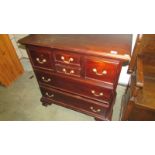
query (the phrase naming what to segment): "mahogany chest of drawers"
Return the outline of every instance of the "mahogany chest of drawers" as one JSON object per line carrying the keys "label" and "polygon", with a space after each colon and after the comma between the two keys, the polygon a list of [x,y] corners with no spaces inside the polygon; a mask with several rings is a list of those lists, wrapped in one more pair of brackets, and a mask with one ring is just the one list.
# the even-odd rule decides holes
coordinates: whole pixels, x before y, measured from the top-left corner
{"label": "mahogany chest of drawers", "polygon": [[86,114],[92,116],[97,120],[111,120],[113,108],[115,102],[116,94],[116,89],[122,65],[128,63],[130,59],[130,55],[132,40],[132,35],[126,34],[121,35],[113,34],[115,35],[109,34],[104,35],[102,34],[86,35],[82,34],[74,35],[64,35],[53,34],[49,35],[30,35],[20,40],[19,42],[25,45],[37,79],[39,84],[42,95],[41,102],[46,106],[54,103]]}

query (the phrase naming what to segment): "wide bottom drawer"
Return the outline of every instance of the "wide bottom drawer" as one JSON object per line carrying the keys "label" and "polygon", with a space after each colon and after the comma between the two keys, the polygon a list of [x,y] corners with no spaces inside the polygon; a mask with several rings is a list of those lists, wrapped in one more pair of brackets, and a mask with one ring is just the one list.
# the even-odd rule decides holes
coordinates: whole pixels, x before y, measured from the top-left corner
{"label": "wide bottom drawer", "polygon": [[89,100],[79,96],[74,95],[60,91],[59,90],[45,87],[40,87],[43,97],[41,100],[43,102],[52,103],[52,102],[59,105],[75,110],[86,114],[103,120],[109,120],[111,115],[110,114],[112,105],[111,107],[105,107],[101,105],[97,102],[92,101],[94,100]]}
{"label": "wide bottom drawer", "polygon": [[67,91],[68,93],[72,93],[85,97],[96,100],[98,103],[98,101],[104,103],[102,104],[107,104],[105,105],[110,106],[111,101],[113,100],[114,94],[114,90],[112,89],[107,88],[102,86],[103,85],[97,86],[96,87],[95,83],[89,83],[85,81],[80,81],[73,79],[70,78],[66,76],[61,76],[45,72],[36,70],[35,72],[39,83],[45,85],[52,87],[55,87],[56,89],[60,89],[63,91]]}

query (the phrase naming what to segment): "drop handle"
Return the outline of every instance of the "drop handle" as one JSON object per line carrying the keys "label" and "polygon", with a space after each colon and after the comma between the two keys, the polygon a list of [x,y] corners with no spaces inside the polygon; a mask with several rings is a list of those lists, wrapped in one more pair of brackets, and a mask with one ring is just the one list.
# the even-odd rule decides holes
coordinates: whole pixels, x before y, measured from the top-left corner
{"label": "drop handle", "polygon": [[45,77],[42,77],[42,80],[47,83],[51,81],[51,78],[46,79]]}
{"label": "drop handle", "polygon": [[92,69],[92,70],[95,74],[100,76],[105,75],[107,74],[107,70],[103,70],[102,73],[98,73],[97,69],[95,68]]}
{"label": "drop handle", "polygon": [[45,59],[40,60],[40,58],[36,58],[36,60],[38,63],[43,64],[47,62],[47,60]]}
{"label": "drop handle", "polygon": [[95,96],[99,97],[104,95],[103,92],[101,92],[97,94],[95,91],[96,90],[91,90],[91,93]]}
{"label": "drop handle", "polygon": [[61,56],[61,60],[65,63],[69,64],[69,63],[74,61],[74,59],[73,58],[69,58],[68,62],[67,59],[66,61],[64,56]]}
{"label": "drop handle", "polygon": [[51,95],[47,92],[46,91],[45,95],[51,98],[55,97],[54,96],[54,94],[51,94]]}
{"label": "drop handle", "polygon": [[73,70],[69,71],[71,72],[66,72],[68,71],[64,68],[61,70],[66,74],[74,74],[76,72]]}
{"label": "drop handle", "polygon": [[91,106],[90,108],[91,110],[92,111],[96,113],[101,112],[101,109],[93,109],[95,108]]}

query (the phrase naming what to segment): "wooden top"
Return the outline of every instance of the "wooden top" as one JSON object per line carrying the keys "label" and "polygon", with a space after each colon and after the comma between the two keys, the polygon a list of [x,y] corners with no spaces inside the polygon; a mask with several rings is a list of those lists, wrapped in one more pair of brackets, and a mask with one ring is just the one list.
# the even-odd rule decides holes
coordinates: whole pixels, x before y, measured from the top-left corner
{"label": "wooden top", "polygon": [[30,35],[20,40],[19,39],[19,43],[26,45],[30,45],[41,46],[47,47],[60,49],[67,50],[84,54],[104,56],[108,57],[112,57],[128,61],[130,60],[132,41],[132,35],[130,34],[49,34],[40,34],[38,35]]}

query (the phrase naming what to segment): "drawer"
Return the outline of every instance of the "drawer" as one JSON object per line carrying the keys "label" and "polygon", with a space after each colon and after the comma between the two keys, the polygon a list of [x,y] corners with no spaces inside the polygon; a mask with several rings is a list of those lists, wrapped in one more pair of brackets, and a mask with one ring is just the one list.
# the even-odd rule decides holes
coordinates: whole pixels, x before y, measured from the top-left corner
{"label": "drawer", "polygon": [[35,71],[36,77],[39,82],[40,83],[47,84],[52,86],[54,82],[54,80],[55,78],[49,73],[41,71]]}
{"label": "drawer", "polygon": [[84,99],[84,98],[73,95],[54,89],[44,87],[40,87],[43,97],[47,98],[59,104],[64,105],[71,107],[75,109],[79,109],[83,111],[85,111],[96,114],[97,115],[101,115],[105,116],[105,115],[109,108],[107,108],[98,104],[96,103],[98,102],[92,102],[94,101]]}
{"label": "drawer", "polygon": [[58,50],[54,50],[55,61],[58,63],[67,64],[76,65],[80,66],[80,55],[67,52]]}
{"label": "drawer", "polygon": [[62,65],[55,65],[56,69],[56,72],[59,73],[70,76],[75,76],[80,77],[81,72],[80,68],[70,67]]}
{"label": "drawer", "polygon": [[32,47],[27,48],[29,49],[29,53],[31,60],[32,63],[34,67],[37,67],[47,69],[52,69],[54,68],[52,55],[52,51],[50,49],[46,48]]}
{"label": "drawer", "polygon": [[94,82],[94,84],[81,80],[80,81],[78,80],[72,79],[68,77],[65,77],[57,75],[53,75],[45,72],[35,71],[37,78],[39,82],[40,83],[45,84],[52,87],[65,91],[89,98],[101,102],[108,107],[111,102],[113,98],[113,90],[105,87],[103,86],[96,86]]}
{"label": "drawer", "polygon": [[92,78],[90,79],[100,80],[105,82],[114,84],[118,78],[120,69],[121,69],[119,62],[120,61],[116,61],[108,59],[95,60],[93,59],[86,59],[85,64],[86,65],[85,74],[86,78]]}

